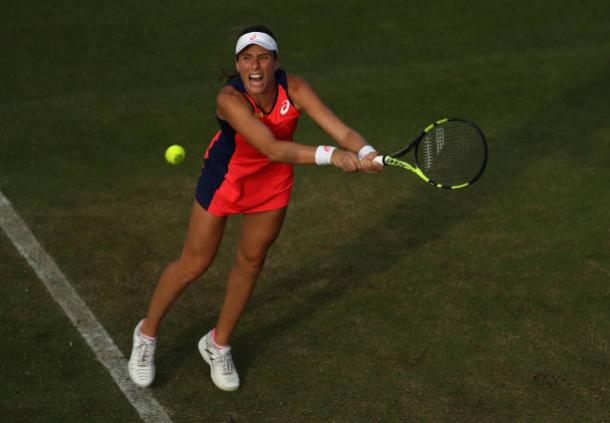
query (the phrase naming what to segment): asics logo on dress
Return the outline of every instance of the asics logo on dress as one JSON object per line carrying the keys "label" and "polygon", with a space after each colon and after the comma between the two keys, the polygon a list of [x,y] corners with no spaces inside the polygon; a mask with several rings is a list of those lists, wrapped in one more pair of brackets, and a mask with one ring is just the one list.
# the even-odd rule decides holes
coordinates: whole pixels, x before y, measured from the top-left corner
{"label": "asics logo on dress", "polygon": [[290,106],[290,104],[289,100],[284,100],[280,109],[280,113],[281,115],[285,115],[288,111]]}

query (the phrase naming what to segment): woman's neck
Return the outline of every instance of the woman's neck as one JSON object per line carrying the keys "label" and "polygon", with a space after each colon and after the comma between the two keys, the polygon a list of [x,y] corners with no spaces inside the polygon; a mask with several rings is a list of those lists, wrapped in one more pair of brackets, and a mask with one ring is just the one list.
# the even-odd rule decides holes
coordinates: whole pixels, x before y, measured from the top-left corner
{"label": "woman's neck", "polygon": [[271,89],[263,93],[257,94],[252,94],[246,89],[249,97],[254,101],[255,105],[267,113],[270,112],[276,100],[277,94],[277,84],[274,80]]}

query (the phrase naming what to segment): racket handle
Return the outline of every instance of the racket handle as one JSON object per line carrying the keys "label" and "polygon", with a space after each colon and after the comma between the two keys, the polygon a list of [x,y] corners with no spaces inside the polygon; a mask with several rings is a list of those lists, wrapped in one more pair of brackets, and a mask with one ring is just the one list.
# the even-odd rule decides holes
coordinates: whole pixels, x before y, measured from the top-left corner
{"label": "racket handle", "polygon": [[379,155],[374,158],[373,161],[383,166],[385,165],[384,158],[385,160],[385,156],[383,155]]}

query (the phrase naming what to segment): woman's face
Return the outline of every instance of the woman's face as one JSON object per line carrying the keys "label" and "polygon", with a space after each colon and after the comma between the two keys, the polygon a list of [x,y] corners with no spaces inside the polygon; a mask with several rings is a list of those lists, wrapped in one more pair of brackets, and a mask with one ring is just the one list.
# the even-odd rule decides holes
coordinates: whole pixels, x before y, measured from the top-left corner
{"label": "woman's face", "polygon": [[278,67],[278,62],[274,56],[273,51],[268,50],[258,45],[253,44],[247,47],[239,53],[236,62],[236,68],[247,91],[251,94],[260,95],[268,92],[272,92],[275,88],[275,83],[274,74]]}

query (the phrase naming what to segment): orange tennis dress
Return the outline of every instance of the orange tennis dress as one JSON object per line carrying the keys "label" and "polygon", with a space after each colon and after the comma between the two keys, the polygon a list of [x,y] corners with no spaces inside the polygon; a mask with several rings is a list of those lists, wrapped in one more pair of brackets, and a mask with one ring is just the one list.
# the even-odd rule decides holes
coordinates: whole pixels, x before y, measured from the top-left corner
{"label": "orange tennis dress", "polygon": [[[195,196],[200,205],[210,213],[218,216],[262,212],[286,207],[289,202],[293,185],[293,165],[273,162],[262,154],[224,120],[218,119],[221,129],[216,133],[206,151],[202,168],[196,190]],[[287,74],[282,70],[277,70],[275,76],[277,87],[277,94],[275,102],[269,114],[260,109],[248,95],[240,78],[235,78],[227,83],[242,93],[251,105],[255,116],[271,130],[277,140],[292,141],[293,134],[296,129],[300,113],[293,105],[288,95]]]}

